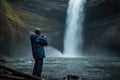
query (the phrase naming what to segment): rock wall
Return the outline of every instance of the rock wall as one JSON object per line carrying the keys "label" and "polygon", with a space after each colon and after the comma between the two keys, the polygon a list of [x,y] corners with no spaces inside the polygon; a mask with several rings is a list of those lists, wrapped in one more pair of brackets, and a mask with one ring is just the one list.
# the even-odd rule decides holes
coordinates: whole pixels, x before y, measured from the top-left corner
{"label": "rock wall", "polygon": [[[65,28],[66,13],[68,4],[68,0],[58,0],[60,1],[54,0],[0,0],[0,38],[1,36],[0,43],[1,44],[0,51],[2,53],[9,54],[10,50],[14,50],[16,54],[21,46],[27,47],[23,44],[29,45],[29,37],[28,33],[32,28],[39,27],[42,29],[43,33],[47,35],[49,40],[49,46],[53,46],[54,47],[62,52],[63,50],[63,40]],[[120,1],[118,0],[87,0],[87,3],[85,9],[86,17],[85,15],[84,29],[83,33],[84,45],[83,54],[88,55],[94,55],[97,53],[102,55],[109,52],[108,56],[111,52],[111,55],[119,55],[120,47],[119,28],[120,24],[119,25],[120,15]],[[10,49],[12,44],[13,48],[11,49]]]}

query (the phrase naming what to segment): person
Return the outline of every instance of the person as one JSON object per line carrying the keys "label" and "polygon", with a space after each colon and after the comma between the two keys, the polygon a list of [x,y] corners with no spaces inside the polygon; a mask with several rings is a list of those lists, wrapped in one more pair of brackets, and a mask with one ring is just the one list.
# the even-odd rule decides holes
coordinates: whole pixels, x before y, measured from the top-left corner
{"label": "person", "polygon": [[45,57],[44,45],[45,46],[49,45],[48,44],[48,42],[46,36],[45,36],[41,34],[41,30],[38,28],[37,28],[34,33],[35,34],[31,34],[30,37],[32,47],[32,51],[33,57],[35,61],[35,62],[32,75],[34,76],[41,77],[41,75],[43,64],[43,60]]}

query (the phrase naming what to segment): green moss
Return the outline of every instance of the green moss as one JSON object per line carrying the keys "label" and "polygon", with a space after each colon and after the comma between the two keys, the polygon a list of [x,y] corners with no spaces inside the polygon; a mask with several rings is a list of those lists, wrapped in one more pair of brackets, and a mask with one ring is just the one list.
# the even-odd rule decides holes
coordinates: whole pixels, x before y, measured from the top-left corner
{"label": "green moss", "polygon": [[[6,22],[7,26],[5,26],[9,28],[11,33],[13,37],[18,36],[19,32],[20,32],[24,33],[25,31],[24,29],[26,25],[26,24],[31,25],[35,27],[40,27],[43,31],[47,32],[51,32],[56,31],[56,28],[53,28],[57,26],[56,25],[52,25],[50,24],[54,22],[52,22],[48,19],[43,17],[38,18],[40,19],[35,19],[34,16],[33,16],[29,13],[20,9],[17,4],[9,2],[6,0],[1,0],[1,7],[3,8],[0,8],[4,10],[2,10],[3,12],[4,13],[0,13],[0,16],[4,14],[4,15],[7,20],[3,22]],[[47,24],[45,23],[46,21],[47,23]],[[29,28],[28,25],[27,27]],[[24,20],[21,20],[22,19]]]}
{"label": "green moss", "polygon": [[10,2],[9,4],[6,0],[2,0],[1,2],[2,8],[3,8],[5,13],[4,12],[5,16],[9,19],[7,20],[10,20],[22,26],[25,26],[24,22],[19,18],[18,14],[16,14],[16,11],[11,7]]}

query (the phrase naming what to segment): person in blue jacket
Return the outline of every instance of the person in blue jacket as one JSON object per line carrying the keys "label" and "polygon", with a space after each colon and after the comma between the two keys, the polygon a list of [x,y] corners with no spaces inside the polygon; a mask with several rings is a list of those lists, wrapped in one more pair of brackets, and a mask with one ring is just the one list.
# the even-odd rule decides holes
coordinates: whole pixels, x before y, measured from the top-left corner
{"label": "person in blue jacket", "polygon": [[47,38],[43,35],[41,35],[41,33],[40,29],[36,29],[35,32],[35,34],[31,34],[30,37],[32,47],[32,51],[33,57],[35,61],[35,62],[32,75],[39,77],[41,77],[41,75],[43,64],[43,60],[45,57],[44,45],[45,46],[49,45],[48,44]]}

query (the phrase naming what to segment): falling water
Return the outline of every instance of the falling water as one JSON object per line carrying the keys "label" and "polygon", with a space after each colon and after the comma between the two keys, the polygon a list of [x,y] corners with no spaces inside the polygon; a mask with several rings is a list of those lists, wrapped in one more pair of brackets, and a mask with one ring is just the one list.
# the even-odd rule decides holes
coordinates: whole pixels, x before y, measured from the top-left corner
{"label": "falling water", "polygon": [[84,18],[84,5],[86,2],[86,0],[69,0],[69,5],[67,13],[66,28],[66,30],[64,38],[64,53],[66,57],[73,57],[78,56],[79,53],[80,55],[82,48],[82,42],[83,44],[82,37],[82,25]]}

